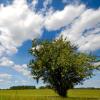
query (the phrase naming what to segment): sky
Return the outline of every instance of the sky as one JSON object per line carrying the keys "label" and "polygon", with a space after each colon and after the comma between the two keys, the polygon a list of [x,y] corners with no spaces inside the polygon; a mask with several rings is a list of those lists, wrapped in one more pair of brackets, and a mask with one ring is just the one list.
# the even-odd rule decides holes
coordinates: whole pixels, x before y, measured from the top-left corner
{"label": "sky", "polygon": [[[21,85],[34,85],[38,87],[39,86],[44,85],[42,81],[40,81],[38,85],[35,80],[32,79],[32,76],[29,69],[27,65],[32,57],[29,53],[29,49],[31,48],[32,42],[33,39],[38,38],[36,39],[50,40],[58,38],[62,36],[67,39],[71,41],[71,43],[78,46],[78,50],[79,52],[92,53],[93,55],[100,56],[100,0],[0,0],[0,88],[8,88],[12,86]],[[100,88],[100,72],[98,71],[94,71],[95,77],[94,75],[92,79],[87,80],[81,85],[75,86],[78,87],[93,87]],[[100,65],[100,62],[96,63]]]}

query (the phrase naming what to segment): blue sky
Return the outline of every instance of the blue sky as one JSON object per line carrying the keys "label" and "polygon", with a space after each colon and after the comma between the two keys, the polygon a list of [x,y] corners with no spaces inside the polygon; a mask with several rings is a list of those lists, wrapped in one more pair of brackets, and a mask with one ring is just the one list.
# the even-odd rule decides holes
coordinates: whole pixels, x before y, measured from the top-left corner
{"label": "blue sky", "polygon": [[[73,44],[78,45],[79,49],[77,49],[81,52],[89,53],[90,52],[96,56],[100,56],[100,0],[0,0],[0,88],[9,88],[10,86],[17,85],[34,85],[38,86],[43,85],[42,81],[41,80],[39,84],[36,84],[36,81],[32,79],[30,72],[27,66],[27,65],[32,57],[29,53],[28,51],[31,47],[32,43],[32,39],[37,38],[51,40],[57,38],[62,35],[64,36],[62,37],[67,37]],[[85,81],[83,85],[78,85],[81,87],[99,87],[100,89],[100,72],[96,71],[93,73],[97,74],[94,77],[86,81]],[[97,63],[100,64],[100,62]]]}

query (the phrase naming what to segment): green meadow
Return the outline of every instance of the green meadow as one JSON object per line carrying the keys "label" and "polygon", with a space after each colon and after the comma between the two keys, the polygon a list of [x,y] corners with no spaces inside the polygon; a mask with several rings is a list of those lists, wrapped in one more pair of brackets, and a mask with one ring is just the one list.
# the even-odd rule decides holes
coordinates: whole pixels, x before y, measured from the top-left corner
{"label": "green meadow", "polygon": [[92,89],[77,89],[69,90],[68,93],[68,98],[62,98],[57,95],[53,90],[47,89],[36,89],[32,90],[0,90],[0,100],[100,100],[100,90]]}

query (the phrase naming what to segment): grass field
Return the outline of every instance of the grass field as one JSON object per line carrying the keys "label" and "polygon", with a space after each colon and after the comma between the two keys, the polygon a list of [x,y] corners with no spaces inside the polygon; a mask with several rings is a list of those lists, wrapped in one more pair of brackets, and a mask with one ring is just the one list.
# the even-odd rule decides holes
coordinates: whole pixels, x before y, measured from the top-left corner
{"label": "grass field", "polygon": [[79,89],[69,90],[68,93],[68,98],[62,98],[58,96],[55,92],[49,89],[37,89],[35,90],[0,90],[0,100],[100,100],[100,90],[94,90],[84,89],[82,90],[83,89]]}

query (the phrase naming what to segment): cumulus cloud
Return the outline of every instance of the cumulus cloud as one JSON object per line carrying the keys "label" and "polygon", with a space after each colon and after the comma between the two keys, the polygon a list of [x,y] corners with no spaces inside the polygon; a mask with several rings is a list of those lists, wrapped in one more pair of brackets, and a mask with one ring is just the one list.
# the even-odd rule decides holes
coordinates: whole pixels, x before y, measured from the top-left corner
{"label": "cumulus cloud", "polygon": [[2,67],[13,66],[14,64],[14,62],[10,60],[6,57],[2,57],[0,60],[0,66]]}
{"label": "cumulus cloud", "polygon": [[[16,64],[8,58],[6,57],[2,57],[0,60],[0,66],[3,67],[9,67],[16,71],[24,76],[25,76],[29,78],[33,78],[31,76],[31,72],[29,70],[27,65],[25,64],[20,65]],[[3,76],[6,77],[6,76],[10,77],[10,75],[6,74],[0,74],[0,80],[2,76],[3,78]]]}
{"label": "cumulus cloud", "polygon": [[13,54],[18,51],[17,50],[17,49],[15,45],[13,40],[12,35],[9,31],[8,29],[4,28],[1,27],[0,30],[0,57],[5,55],[8,54],[6,55]]}
{"label": "cumulus cloud", "polygon": [[38,0],[33,0],[32,3],[32,5],[31,5],[34,10],[35,10],[36,5],[38,4]]}
{"label": "cumulus cloud", "polygon": [[14,65],[13,69],[25,76],[29,78],[32,78],[31,73],[28,68],[26,64],[20,65],[16,65],[18,64]]}
{"label": "cumulus cloud", "polygon": [[16,53],[17,51],[17,47],[21,46],[23,42],[28,40],[31,39],[36,38],[40,36],[41,36],[42,32],[41,30],[42,28],[43,19],[44,20],[42,15],[34,12],[35,11],[31,11],[28,6],[26,0],[22,0],[18,1],[19,0],[14,0],[13,4],[11,5],[5,6],[1,6],[0,9],[0,47],[1,45],[0,54],[2,55],[6,53],[9,54],[11,52]]}
{"label": "cumulus cloud", "polygon": [[60,11],[55,11],[50,14],[47,15],[45,19],[45,25],[46,29],[50,31],[54,30],[58,30],[62,28],[64,28],[60,34],[61,37],[61,34],[64,38],[67,37],[73,44],[78,45],[79,49],[79,51],[86,52],[94,51],[100,48],[100,43],[99,45],[100,41],[100,8],[96,9],[95,10],[91,8],[89,9],[85,7],[86,6],[82,4],[80,5],[73,5],[69,4],[71,5],[66,5],[64,9]]}
{"label": "cumulus cloud", "polygon": [[46,17],[45,23],[45,27],[49,30],[56,30],[68,25],[69,24],[73,21],[74,21],[75,17],[76,18],[84,11],[85,7],[84,5],[77,6],[69,5],[67,6],[61,11],[57,11],[50,15]]}
{"label": "cumulus cloud", "polygon": [[[42,14],[40,13],[36,13],[35,10],[31,10],[28,5],[26,0],[22,0],[18,1],[19,0],[14,0],[11,4],[4,6],[5,5],[0,5],[0,66],[3,67],[10,67],[17,71],[17,72],[22,73],[22,75],[30,76],[30,73],[24,64],[22,65],[15,64],[14,62],[9,59],[9,56],[16,53],[18,51],[18,47],[20,47],[23,43],[24,42],[28,40],[33,40],[31,39],[36,38],[42,35],[42,29],[43,25],[42,24],[44,19]],[[33,0],[32,4],[33,4],[35,8],[35,5],[38,3],[37,0]]]}
{"label": "cumulus cloud", "polygon": [[43,5],[43,7],[44,11],[48,9],[48,4],[49,6],[52,2],[52,0],[44,0]]}
{"label": "cumulus cloud", "polygon": [[[35,12],[35,11],[30,9],[26,1],[27,0],[23,0],[17,1],[19,0],[14,0],[12,4],[5,6],[0,6],[0,57],[7,55],[16,53],[19,50],[16,48],[20,47],[23,43],[24,42],[30,39],[36,38],[42,35],[42,28],[46,27],[45,28],[50,31],[54,30],[58,30],[64,27],[66,28],[62,31],[60,35],[63,35],[64,37],[68,37],[69,40],[76,44],[78,44],[80,52],[81,51],[93,51],[100,48],[99,41],[100,43],[100,34],[99,36],[100,30],[100,9],[95,9],[97,10],[91,9],[87,9],[84,4],[80,5],[66,5],[64,9],[62,10],[53,11],[52,9],[49,9],[49,11],[44,13],[46,13],[46,15],[43,14],[43,12]],[[45,0],[43,4],[45,9],[46,7],[47,9],[47,5],[52,3],[52,0]],[[35,6],[38,2],[38,0],[33,0],[32,4]]]}
{"label": "cumulus cloud", "polygon": [[63,32],[62,30],[61,35],[65,36],[63,37],[69,37],[67,38],[73,42],[71,43],[74,43],[78,45],[79,46],[79,50],[82,51],[86,51],[84,52],[88,51],[91,52],[89,51],[94,51],[100,48],[100,43],[99,45],[100,41],[100,9],[95,10],[91,9],[87,9],[73,22],[72,23],[69,29],[67,27]]}

